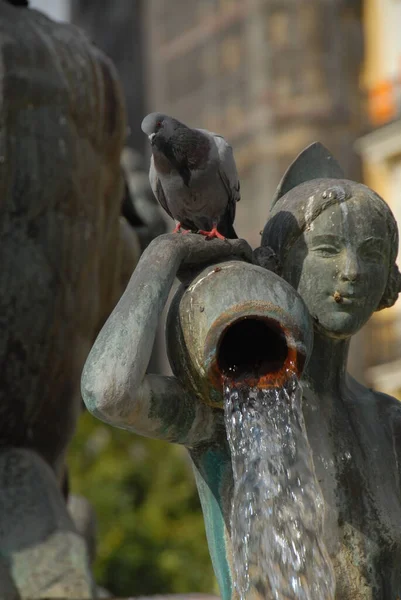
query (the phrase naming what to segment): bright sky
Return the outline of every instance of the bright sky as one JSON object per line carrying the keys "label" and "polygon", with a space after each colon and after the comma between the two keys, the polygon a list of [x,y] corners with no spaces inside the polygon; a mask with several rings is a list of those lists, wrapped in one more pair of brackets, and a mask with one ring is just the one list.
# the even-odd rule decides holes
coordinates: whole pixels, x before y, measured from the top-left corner
{"label": "bright sky", "polygon": [[29,5],[32,8],[34,8],[43,12],[53,19],[58,20],[64,21],[69,20],[70,12],[70,0],[30,0]]}

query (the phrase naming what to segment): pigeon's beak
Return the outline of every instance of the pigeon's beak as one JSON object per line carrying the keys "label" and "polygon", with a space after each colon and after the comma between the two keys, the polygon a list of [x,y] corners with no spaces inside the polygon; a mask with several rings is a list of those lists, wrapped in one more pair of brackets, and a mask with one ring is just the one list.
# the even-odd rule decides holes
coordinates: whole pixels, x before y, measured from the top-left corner
{"label": "pigeon's beak", "polygon": [[156,134],[157,133],[153,133],[149,135],[148,138],[151,144],[153,145],[153,140]]}

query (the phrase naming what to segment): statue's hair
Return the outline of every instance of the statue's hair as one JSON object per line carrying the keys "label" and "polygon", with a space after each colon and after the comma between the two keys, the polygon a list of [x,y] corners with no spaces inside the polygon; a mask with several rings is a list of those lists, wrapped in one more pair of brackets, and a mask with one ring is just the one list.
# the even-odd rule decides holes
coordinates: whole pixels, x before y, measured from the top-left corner
{"label": "statue's hair", "polygon": [[276,272],[280,275],[289,252],[296,241],[320,214],[331,206],[345,202],[352,199],[361,201],[361,205],[369,199],[380,216],[385,220],[389,234],[390,250],[389,268],[387,284],[381,300],[376,310],[391,307],[396,301],[401,290],[401,275],[396,262],[398,250],[398,230],[396,221],[387,203],[376,193],[368,187],[362,184],[347,180],[333,179],[315,179],[303,183],[292,189],[278,200],[272,209],[269,218],[263,231],[261,247],[255,252],[256,260],[263,265],[265,257],[269,256],[268,269],[274,263]]}

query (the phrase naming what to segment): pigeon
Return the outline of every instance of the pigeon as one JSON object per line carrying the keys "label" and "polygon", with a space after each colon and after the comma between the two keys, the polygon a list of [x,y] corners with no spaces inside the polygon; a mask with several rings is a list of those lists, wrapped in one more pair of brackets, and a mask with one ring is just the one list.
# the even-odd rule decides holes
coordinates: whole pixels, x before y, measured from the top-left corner
{"label": "pigeon", "polygon": [[216,238],[237,238],[233,225],[236,208],[236,202],[240,200],[240,185],[232,148],[222,136],[202,129],[191,129],[176,119],[160,113],[151,113],[143,119],[141,127],[143,132],[148,135],[152,149],[149,176],[150,184],[154,194],[162,207],[177,223],[174,233],[186,230],[203,234],[207,239]]}

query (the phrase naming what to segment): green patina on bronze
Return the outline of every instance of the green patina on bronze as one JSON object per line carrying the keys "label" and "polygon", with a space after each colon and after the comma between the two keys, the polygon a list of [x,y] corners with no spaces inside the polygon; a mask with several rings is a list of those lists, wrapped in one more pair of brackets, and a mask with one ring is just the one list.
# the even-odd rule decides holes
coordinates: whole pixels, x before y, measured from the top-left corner
{"label": "green patina on bronze", "polygon": [[223,505],[225,480],[231,478],[231,463],[228,447],[213,447],[207,446],[204,451],[191,453],[194,467],[194,471],[205,519],[206,532],[211,556],[214,565],[219,565],[216,569],[216,575],[221,593],[222,600],[231,600],[233,586],[231,557],[229,553],[230,543],[225,520],[226,511]]}

